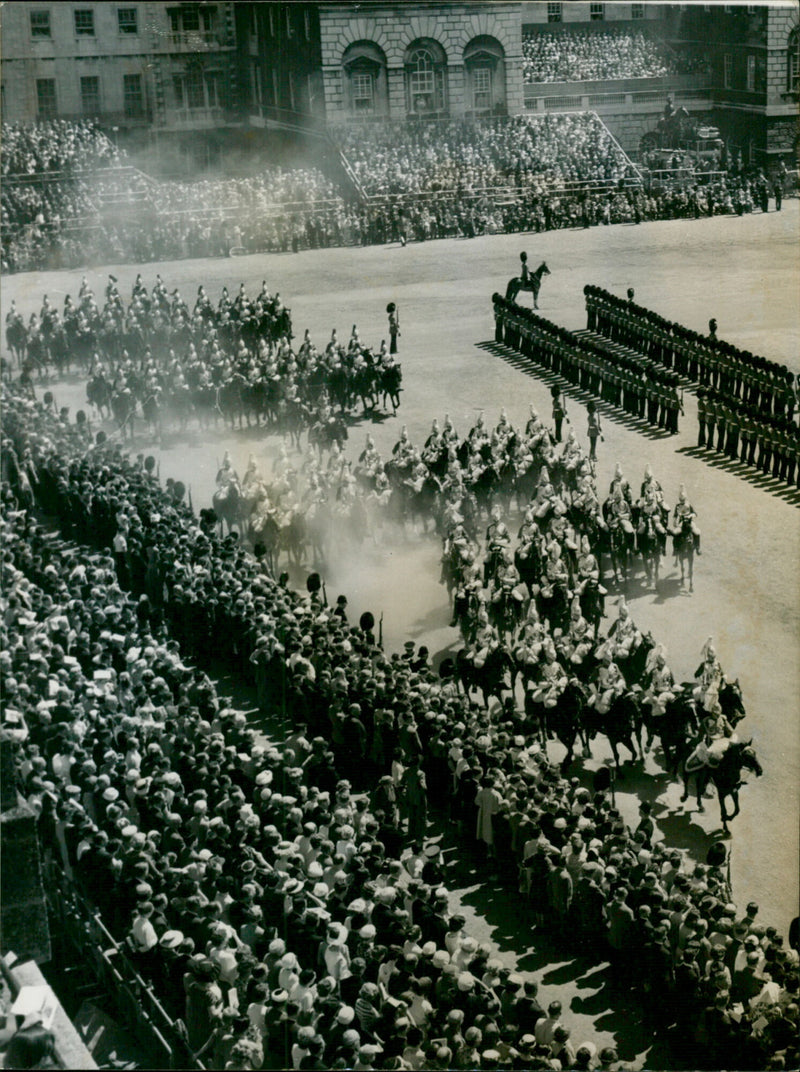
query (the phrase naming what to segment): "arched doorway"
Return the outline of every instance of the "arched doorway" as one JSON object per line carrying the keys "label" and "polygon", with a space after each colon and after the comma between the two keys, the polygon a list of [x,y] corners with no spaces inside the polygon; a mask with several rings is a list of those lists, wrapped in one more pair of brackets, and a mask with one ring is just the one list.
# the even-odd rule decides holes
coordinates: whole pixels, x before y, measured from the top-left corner
{"label": "arched doorway", "polygon": [[432,118],[447,114],[448,101],[447,86],[447,60],[442,46],[434,40],[424,38],[413,41],[406,51],[404,62],[406,97],[406,109],[409,116]]}
{"label": "arched doorway", "polygon": [[463,57],[464,61],[466,93],[465,110],[479,115],[506,114],[506,83],[504,51],[499,41],[489,35],[481,35],[471,40],[464,50]]}

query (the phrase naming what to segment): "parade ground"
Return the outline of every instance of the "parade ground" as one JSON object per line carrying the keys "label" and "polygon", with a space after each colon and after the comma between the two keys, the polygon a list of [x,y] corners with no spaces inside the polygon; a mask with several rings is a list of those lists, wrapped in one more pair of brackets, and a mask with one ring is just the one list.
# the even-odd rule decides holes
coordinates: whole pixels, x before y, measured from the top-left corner
{"label": "parade ground", "polygon": [[[539,297],[540,314],[572,330],[585,326],[583,286],[594,282],[620,295],[633,286],[638,303],[698,331],[705,331],[710,317],[716,317],[719,337],[800,371],[800,247],[797,242],[800,202],[791,200],[777,213],[434,242],[211,260],[182,261],[9,276],[2,283],[2,317],[13,299],[27,320],[46,294],[59,307],[68,292],[75,297],[84,273],[101,305],[109,271],[127,302],[138,270],[149,288],[157,274],[192,307],[201,282],[215,305],[225,284],[233,297],[241,282],[253,296],[265,281],[291,310],[297,346],[306,327],[321,350],[334,328],[345,343],[355,323],[367,345],[388,338],[386,304],[399,306],[403,396],[397,416],[351,425],[347,455],[357,458],[368,430],[386,458],[405,424],[412,442],[421,447],[434,419],[449,415],[459,434],[466,434],[481,409],[492,427],[504,407],[513,425],[525,426],[531,404],[550,422],[550,387],[503,347],[495,347],[491,294],[503,291],[525,249],[532,269],[545,260],[550,270]],[[747,714],[739,733],[752,740],[765,774],[741,790],[741,813],[731,825],[731,877],[737,905],[757,901],[761,920],[785,933],[798,910],[800,806],[800,495],[753,471],[696,450],[696,398],[686,391],[679,436],[641,428],[602,406],[604,442],[598,444],[598,490],[604,496],[618,461],[636,493],[648,462],[672,506],[683,483],[703,529],[702,556],[695,560],[694,592],[682,588],[671,554],[664,559],[658,590],[644,588],[641,568],[626,593],[635,623],[664,645],[676,680],[692,679],[710,635],[726,675],[740,680]],[[384,647],[395,652],[407,638],[428,646],[435,662],[461,645],[439,577],[440,542],[431,534],[386,531],[354,554],[332,548],[325,573],[328,596],[347,593],[351,622],[367,609],[384,616]],[[169,432],[156,444],[138,423],[135,450],[156,455],[162,481],[170,476],[190,486],[194,508],[210,506],[217,469],[226,449],[241,475],[251,453],[267,475],[282,440],[259,429]],[[620,1024],[598,1020],[591,987],[557,964],[543,965],[523,919],[514,918],[515,897],[474,895],[465,863],[458,895],[471,933],[491,938],[507,963],[546,982],[575,983],[573,1014],[591,1019],[597,1040],[618,1037]],[[702,814],[693,800],[680,804],[681,786],[666,774],[659,752],[640,765],[628,765],[617,787],[618,806],[633,823],[639,799],[651,800],[658,836],[702,860],[720,829],[718,802],[709,799]],[[58,406],[87,410],[83,376],[49,384]],[[567,413],[583,447],[587,446],[585,405],[567,389]],[[592,760],[577,759],[572,773],[585,778],[609,757],[605,745],[596,740]],[[611,585],[606,626],[616,617],[618,590]],[[644,1038],[631,1045],[629,1058],[643,1063]]]}

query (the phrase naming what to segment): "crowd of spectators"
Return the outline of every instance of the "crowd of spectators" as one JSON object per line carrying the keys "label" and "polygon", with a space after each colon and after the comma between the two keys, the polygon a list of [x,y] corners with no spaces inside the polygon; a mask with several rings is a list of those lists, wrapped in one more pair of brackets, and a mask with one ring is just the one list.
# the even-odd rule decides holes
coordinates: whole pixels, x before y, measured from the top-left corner
{"label": "crowd of spectators", "polygon": [[0,172],[5,177],[43,175],[49,173],[63,173],[119,166],[125,157],[102,130],[98,122],[91,120],[52,120],[34,125],[3,123],[3,145]]}
{"label": "crowd of spectators", "polygon": [[523,78],[526,83],[566,82],[660,77],[708,70],[708,63],[687,53],[677,52],[640,31],[632,32],[622,28],[594,32],[573,30],[569,33],[546,31],[523,34]]}
{"label": "crowd of spectators", "polygon": [[[449,910],[444,857],[425,842],[427,801],[448,798],[469,839],[494,858],[503,878],[518,883],[517,860],[537,919],[556,942],[612,958],[623,987],[644,980],[653,1018],[688,1035],[693,1057],[708,1067],[794,1067],[797,1057],[797,955],[774,929],[758,924],[755,904],[742,913],[732,903],[720,859],[695,866],[654,839],[654,824],[645,814],[635,831],[626,827],[607,792],[585,790],[553,769],[508,708],[493,717],[431,671],[424,652],[384,655],[365,623],[350,628],[340,603],[333,614],[312,587],[301,597],[264,575],[239,547],[204,530],[171,489],[162,490],[145,467],[4,388],[5,453],[31,472],[38,502],[58,518],[61,538],[50,539],[7,485],[3,490],[3,701],[6,727],[15,726],[19,789],[35,810],[50,881],[73,881],[91,898],[172,1015],[184,1021],[187,1050],[217,1068],[258,1068],[274,1062],[298,1068],[619,1067],[617,1055],[571,1038],[568,1014],[556,1000],[541,1008],[536,983],[507,971]],[[212,666],[212,657],[256,683],[261,707],[290,714],[292,726],[282,747],[259,740],[241,715],[222,705],[209,678],[190,659]]]}
{"label": "crowd of spectators", "polygon": [[[726,174],[716,174],[711,160],[687,167],[677,156],[655,172],[649,188],[643,187],[629,162],[596,116],[586,113],[513,118],[480,125],[463,122],[393,126],[388,124],[339,132],[358,179],[370,195],[365,203],[348,199],[317,170],[273,168],[243,179],[155,183],[133,170],[97,172],[94,176],[5,184],[2,193],[2,271],[20,271],[109,263],[136,262],[401,242],[605,224],[764,211],[770,192],[764,176],[735,166]],[[779,208],[783,186],[779,180],[773,191]]]}
{"label": "crowd of spectators", "polygon": [[465,121],[398,125],[389,123],[360,128],[343,128],[337,135],[356,175],[368,194],[377,195],[418,193],[424,191],[452,190],[467,193],[494,187],[530,188],[542,193],[569,183],[612,182],[635,175],[627,158],[598,117],[591,112],[512,117],[477,124]]}

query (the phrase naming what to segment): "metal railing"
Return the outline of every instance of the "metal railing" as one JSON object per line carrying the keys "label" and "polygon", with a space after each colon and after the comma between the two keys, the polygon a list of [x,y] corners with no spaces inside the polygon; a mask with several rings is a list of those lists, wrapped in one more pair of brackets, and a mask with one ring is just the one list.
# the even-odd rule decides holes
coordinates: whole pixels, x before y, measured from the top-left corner
{"label": "metal railing", "polygon": [[166,1011],[149,984],[130,961],[124,946],[113,937],[97,912],[74,883],[61,873],[56,880],[48,883],[47,898],[53,920],[80,958],[83,965],[90,969],[106,997],[111,999],[120,1017],[128,1028],[133,1031],[158,1063],[157,1067],[175,1068],[189,1056],[191,1069],[203,1070],[207,1067],[199,1060],[190,1056],[185,1045],[176,1046],[181,1034],[175,1022]]}

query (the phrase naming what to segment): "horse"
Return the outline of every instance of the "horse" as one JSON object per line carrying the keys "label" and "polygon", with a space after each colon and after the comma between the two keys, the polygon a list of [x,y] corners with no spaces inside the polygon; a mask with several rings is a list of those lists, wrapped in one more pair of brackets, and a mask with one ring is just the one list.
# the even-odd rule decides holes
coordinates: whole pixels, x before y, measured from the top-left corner
{"label": "horse", "polygon": [[723,714],[733,728],[744,718],[746,713],[744,707],[741,688],[738,679],[732,682],[726,681],[718,689],[718,700]]}
{"label": "horse", "polygon": [[513,277],[508,283],[505,296],[507,301],[514,302],[520,291],[532,292],[533,298],[533,308],[538,310],[538,294],[541,286],[541,282],[544,275],[549,275],[550,271],[544,260],[536,271],[528,274],[527,280],[523,281],[522,277]]}
{"label": "horse", "polygon": [[21,366],[25,356],[27,345],[27,330],[24,320],[20,312],[8,314],[6,321],[6,339],[9,350],[16,361]]}
{"label": "horse", "polygon": [[658,585],[661,551],[661,536],[651,518],[643,518],[640,523],[640,530],[637,536],[638,549],[642,557],[646,578],[646,583],[656,589]]}
{"label": "horse", "polygon": [[573,761],[576,739],[583,744],[584,754],[588,754],[588,741],[582,719],[585,702],[585,694],[582,684],[575,678],[571,678],[554,707],[550,708],[532,699],[532,690],[526,690],[525,709],[527,716],[536,723],[539,739],[545,752],[547,739],[554,736],[565,746],[566,753],[561,765],[561,773],[565,773]]}
{"label": "horse", "polygon": [[620,524],[611,523],[608,529],[608,546],[615,583],[626,585],[629,563],[629,557],[631,549],[631,537]]}
{"label": "horse", "polygon": [[[724,834],[729,834],[728,825],[739,813],[739,790],[745,783],[742,778],[742,770],[749,770],[759,777],[764,773],[752,746],[752,741],[732,741],[716,766],[703,765],[696,770],[688,769],[688,758],[683,765],[684,792],[681,798],[682,803],[687,800],[689,791],[688,786],[690,776],[694,773],[698,812],[704,812],[702,797],[709,783],[713,783],[717,791]],[[734,801],[734,811],[728,815],[724,801],[729,797]]]}
{"label": "horse", "polygon": [[689,591],[693,593],[693,563],[695,547],[695,537],[691,530],[691,519],[683,519],[673,533],[673,552],[680,566],[681,575],[680,580],[681,586],[685,585],[687,569],[688,573]]}
{"label": "horse", "polygon": [[240,524],[242,512],[242,497],[241,490],[237,481],[231,480],[223,487],[219,487],[215,492],[212,499],[213,507],[218,519],[221,536],[223,529],[223,524],[227,522],[229,532],[236,526]]}
{"label": "horse", "polygon": [[402,378],[402,371],[399,363],[381,371],[378,378],[377,390],[382,397],[382,405],[385,410],[387,398],[391,401],[394,416],[400,405],[400,397]]}
{"label": "horse", "polygon": [[326,422],[319,421],[309,427],[308,432],[308,440],[310,445],[315,445],[321,457],[325,450],[330,450],[335,443],[341,450],[348,437],[348,432],[346,424],[341,418],[336,417],[330,419]]}
{"label": "horse", "polygon": [[690,749],[690,742],[694,737],[698,728],[697,710],[692,695],[691,684],[674,689],[674,698],[667,702],[664,715],[651,717],[647,721],[647,748],[649,749],[655,736],[658,736],[668,769],[673,775],[677,774]]}
{"label": "horse", "polygon": [[502,703],[502,693],[509,688],[507,676],[507,671],[513,671],[513,664],[509,654],[503,647],[499,646],[489,650],[481,666],[476,666],[474,658],[470,656],[466,648],[459,649],[456,656],[456,665],[459,677],[467,697],[472,689],[479,689],[483,696],[484,705],[488,704],[489,696],[496,696]]}
{"label": "horse", "polygon": [[593,739],[599,732],[608,738],[613,755],[617,776],[620,772],[620,766],[618,746],[623,745],[631,754],[634,761],[639,760],[642,754],[641,734],[643,721],[639,696],[634,691],[628,690],[613,700],[608,711],[604,714],[589,706],[584,709],[584,727],[589,739]]}
{"label": "horse", "polygon": [[87,401],[96,408],[102,418],[105,410],[110,416],[111,410],[111,400],[112,394],[110,386],[102,373],[99,373],[88,380],[86,387]]}

